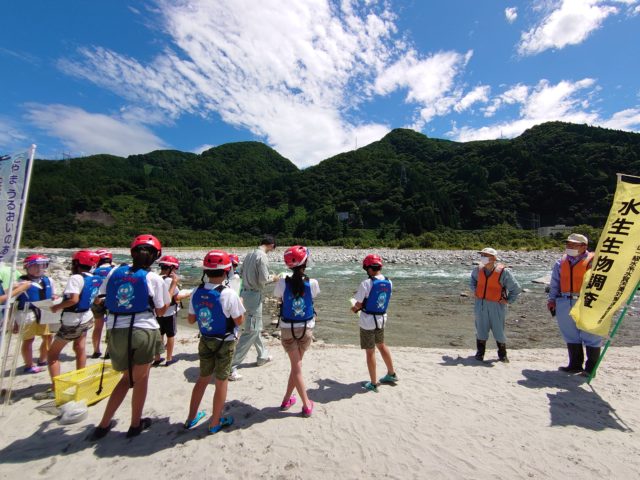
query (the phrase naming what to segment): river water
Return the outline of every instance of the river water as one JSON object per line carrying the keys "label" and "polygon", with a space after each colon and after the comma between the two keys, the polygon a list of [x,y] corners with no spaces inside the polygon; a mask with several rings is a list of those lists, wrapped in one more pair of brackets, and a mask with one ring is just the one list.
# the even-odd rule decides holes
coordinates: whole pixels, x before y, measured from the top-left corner
{"label": "river water", "polygon": [[[456,252],[454,260],[444,252],[441,257],[434,253],[433,261],[424,260],[424,251],[419,251],[420,260],[413,263],[405,251],[399,251],[401,263],[388,262],[382,272],[393,281],[393,294],[388,312],[389,319],[385,331],[385,342],[391,346],[475,348],[475,334],[473,317],[473,298],[468,285],[475,252],[467,254]],[[508,264],[517,280],[525,290],[509,309],[506,328],[508,348],[555,348],[564,346],[555,321],[547,312],[544,285],[532,281],[550,274],[557,252],[544,255],[525,252],[513,252]],[[333,255],[324,253],[307,268],[307,275],[318,280],[321,291],[315,305],[318,316],[315,332],[316,339],[335,344],[359,344],[358,317],[350,312],[350,299],[365,276],[364,272],[350,255]],[[200,259],[205,255],[200,251],[172,251],[181,261],[180,272],[183,289],[198,285],[201,276]],[[637,311],[634,304],[617,335],[614,344],[624,346],[640,345],[640,324]],[[68,267],[71,250],[47,250],[54,263],[52,275],[63,287],[66,274],[61,268]],[[266,301],[264,313],[266,331],[276,330],[269,322],[275,319],[274,302]],[[272,256],[271,268],[276,273],[286,272],[279,253]],[[113,256],[117,264],[130,260],[125,250],[117,250]],[[180,312],[181,328],[193,328],[186,323],[186,308]],[[273,294],[273,284],[266,288],[267,298]],[[235,250],[242,256],[248,249]]]}

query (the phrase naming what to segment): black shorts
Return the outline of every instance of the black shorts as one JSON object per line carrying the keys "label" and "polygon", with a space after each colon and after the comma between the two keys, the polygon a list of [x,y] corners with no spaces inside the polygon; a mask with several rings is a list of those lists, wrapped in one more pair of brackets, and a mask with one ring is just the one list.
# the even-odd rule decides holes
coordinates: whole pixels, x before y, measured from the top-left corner
{"label": "black shorts", "polygon": [[174,315],[161,317],[156,317],[160,327],[160,334],[165,335],[170,338],[176,336],[176,324],[177,316],[175,313]]}

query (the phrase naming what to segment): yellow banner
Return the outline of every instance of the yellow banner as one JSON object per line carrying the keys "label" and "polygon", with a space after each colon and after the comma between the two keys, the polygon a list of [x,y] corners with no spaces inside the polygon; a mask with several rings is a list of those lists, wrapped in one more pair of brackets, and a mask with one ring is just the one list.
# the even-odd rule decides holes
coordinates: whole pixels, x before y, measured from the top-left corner
{"label": "yellow banner", "polygon": [[640,280],[640,177],[619,175],[612,207],[598,244],[591,268],[585,276],[579,299],[570,312],[579,329],[601,336],[608,336],[613,315],[630,296]]}

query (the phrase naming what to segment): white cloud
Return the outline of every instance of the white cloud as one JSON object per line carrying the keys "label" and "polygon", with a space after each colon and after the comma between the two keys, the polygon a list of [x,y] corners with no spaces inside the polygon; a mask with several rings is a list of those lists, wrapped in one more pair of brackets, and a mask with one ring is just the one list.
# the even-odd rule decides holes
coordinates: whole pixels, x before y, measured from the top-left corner
{"label": "white cloud", "polygon": [[22,132],[12,119],[6,117],[0,116],[0,155],[3,154],[12,153],[20,149],[24,149],[30,146],[27,135]]}
{"label": "white cloud", "polygon": [[602,0],[561,0],[558,6],[545,16],[541,22],[526,32],[522,33],[518,49],[520,55],[533,55],[549,49],[561,49],[569,45],[581,44],[592,33],[601,27],[603,21],[608,17],[619,12],[618,8]]}
{"label": "white cloud", "polygon": [[518,16],[517,9],[516,7],[509,7],[505,9],[505,16],[508,23],[512,23],[516,20]]}
{"label": "white cloud", "polygon": [[216,145],[206,144],[204,144],[200,146],[193,149],[192,148],[192,152],[200,155],[201,154],[205,151],[210,149],[216,147]]}
{"label": "white cloud", "polygon": [[[468,141],[500,138],[517,136],[525,130],[537,124],[549,121],[563,121],[577,123],[587,123],[591,124],[602,123],[597,113],[589,110],[590,104],[588,98],[595,86],[595,80],[586,78],[575,82],[563,81],[556,84],[551,84],[546,80],[542,80],[534,87],[518,84],[508,89],[493,100],[489,108],[493,108],[493,114],[501,105],[519,105],[519,116],[517,120],[501,122],[479,128],[465,127],[460,128],[456,127],[447,134],[459,141]],[[587,90],[587,97],[581,97],[579,93]]]}
{"label": "white cloud", "polygon": [[634,109],[627,109],[616,113],[609,119],[603,122],[602,126],[609,128],[621,130],[636,130],[640,129],[640,108],[636,108]]}
{"label": "white cloud", "polygon": [[353,121],[353,112],[378,95],[386,95],[398,89],[407,89],[406,103],[415,104],[418,124],[423,125],[434,117],[482,100],[481,91],[465,93],[457,79],[471,57],[471,53],[443,52],[422,56],[396,34],[395,18],[387,2],[312,0],[290,0],[284,9],[280,0],[251,1],[197,0],[182,2],[155,0],[160,17],[154,24],[170,37],[171,45],[147,63],[101,47],[82,48],[76,60],[62,59],[58,66],[67,73],[89,80],[118,94],[140,109],[123,113],[123,118],[146,123],[161,122],[158,111],[170,121],[186,114],[210,117],[215,113],[228,124],[247,129],[302,167],[317,163],[324,158],[352,148],[356,138],[359,146],[375,141],[389,131],[388,125]]}
{"label": "white cloud", "polygon": [[459,113],[464,111],[470,108],[474,104],[479,102],[484,103],[488,102],[488,97],[490,93],[491,88],[486,85],[478,86],[468,93],[454,106],[454,110]]}
{"label": "white cloud", "polygon": [[167,148],[165,143],[144,126],[105,115],[86,112],[79,108],[56,104],[46,105],[32,103],[26,105],[26,118],[34,125],[43,130],[49,135],[58,139],[74,154],[80,153],[85,155],[105,153],[123,156],[138,153],[146,153],[153,150]]}
{"label": "white cloud", "polygon": [[[463,98],[462,90],[456,84],[456,77],[464,70],[472,55],[472,50],[464,54],[452,51],[439,52],[422,59],[418,57],[416,51],[410,51],[396,63],[389,66],[376,80],[374,86],[374,92],[383,95],[402,88],[407,88],[406,103],[416,103],[419,107],[419,116],[412,128],[420,129],[435,117],[448,114]],[[481,92],[476,92],[467,100],[471,100]]]}
{"label": "white cloud", "polygon": [[326,157],[351,148],[357,135],[359,146],[378,139],[390,129],[382,124],[356,124],[348,120],[350,110],[372,96],[372,81],[396,55],[394,16],[386,7],[370,2],[311,0],[290,0],[284,9],[280,0],[249,1],[195,0],[188,3],[156,0],[161,19],[155,24],[171,37],[172,45],[147,64],[101,47],[80,49],[80,60],[61,60],[58,65],[66,72],[89,80],[115,92],[146,111],[156,107],[172,120],[189,113],[207,118],[215,112],[227,123],[248,129],[301,166],[313,164]]}

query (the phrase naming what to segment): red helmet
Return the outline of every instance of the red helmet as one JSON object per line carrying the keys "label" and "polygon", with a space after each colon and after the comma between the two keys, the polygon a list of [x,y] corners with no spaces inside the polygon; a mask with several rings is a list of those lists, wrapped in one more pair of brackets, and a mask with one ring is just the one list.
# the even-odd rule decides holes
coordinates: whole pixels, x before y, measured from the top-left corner
{"label": "red helmet", "polygon": [[229,254],[229,257],[231,261],[233,266],[237,266],[239,263],[239,256],[236,254]]}
{"label": "red helmet", "polygon": [[180,261],[175,257],[167,255],[161,257],[158,263],[162,268],[162,266],[175,267],[177,270],[180,266]]}
{"label": "red helmet", "polygon": [[221,269],[226,271],[230,270],[232,266],[231,261],[229,255],[225,252],[221,250],[211,250],[205,255],[203,262],[203,268],[206,269],[217,270]]}
{"label": "red helmet", "polygon": [[24,268],[27,268],[31,266],[36,264],[45,266],[45,268],[48,266],[50,259],[44,255],[40,254],[33,254],[26,257],[23,261]]}
{"label": "red helmet", "polygon": [[81,250],[77,252],[72,256],[72,261],[77,261],[81,265],[91,267],[95,267],[100,259],[100,256],[96,252],[87,250]]}
{"label": "red helmet", "polygon": [[306,263],[308,256],[308,249],[303,246],[296,245],[288,248],[284,253],[284,261],[288,268],[292,268],[300,266]]}
{"label": "red helmet", "polygon": [[113,255],[111,251],[104,249],[99,249],[94,252],[99,255],[100,260],[107,259],[111,262],[113,259]]}
{"label": "red helmet", "polygon": [[143,234],[136,237],[133,241],[131,245],[132,251],[135,247],[143,245],[148,245],[154,247],[157,251],[158,256],[160,256],[162,251],[162,247],[160,242],[155,236],[148,234]]}
{"label": "red helmet", "polygon": [[365,270],[370,267],[375,266],[381,267],[384,265],[380,256],[376,254],[369,254],[364,258],[363,263],[363,269],[366,269]]}

